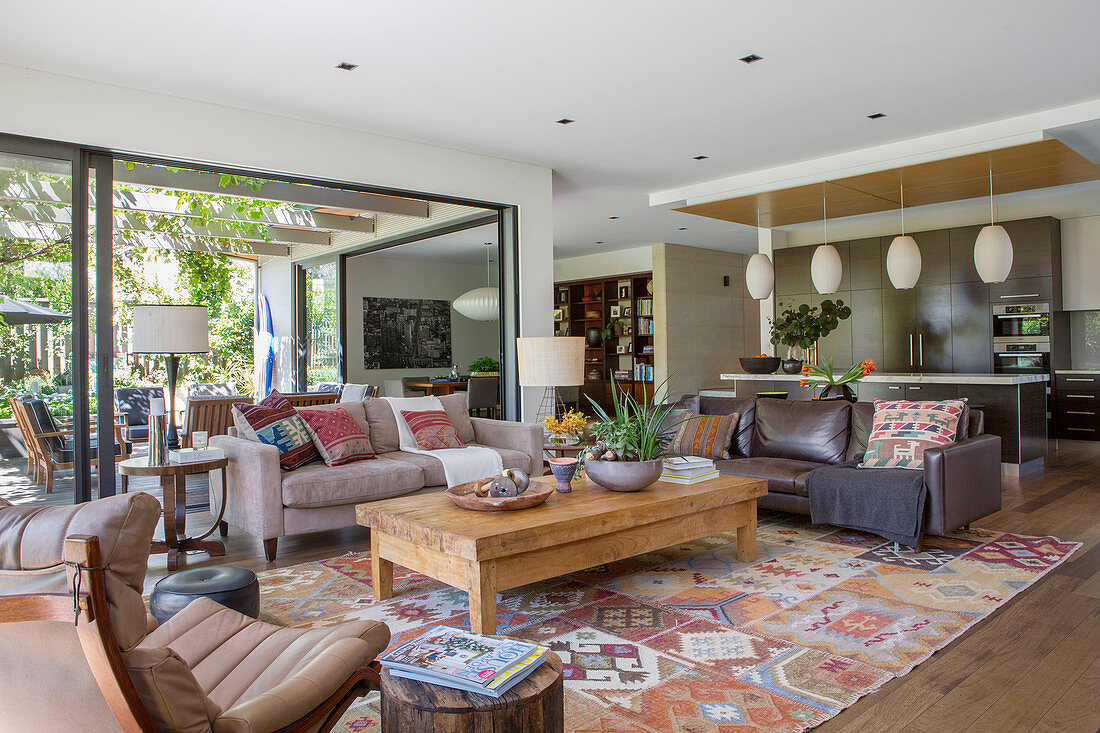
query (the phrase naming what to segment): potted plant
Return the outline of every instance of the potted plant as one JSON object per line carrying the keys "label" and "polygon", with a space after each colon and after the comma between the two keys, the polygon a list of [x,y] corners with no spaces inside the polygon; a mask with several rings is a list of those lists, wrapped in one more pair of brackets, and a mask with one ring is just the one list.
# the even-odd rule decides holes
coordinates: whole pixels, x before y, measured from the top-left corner
{"label": "potted plant", "polygon": [[645,398],[640,402],[631,395],[619,390],[616,381],[612,375],[612,401],[615,413],[610,414],[589,397],[598,421],[590,429],[597,442],[583,457],[587,477],[600,486],[615,491],[638,491],[655,483],[661,475],[664,457],[667,453],[661,439],[663,434],[680,423],[666,424],[675,405],[666,403],[668,379],[657,386],[652,404]]}
{"label": "potted plant", "polygon": [[618,318],[614,318],[606,324],[602,332],[603,339],[621,336],[625,325],[623,321]]}
{"label": "potted plant", "polygon": [[833,358],[830,358],[824,366],[803,365],[802,370],[804,378],[800,381],[803,388],[809,384],[820,385],[825,385],[825,389],[821,393],[817,399],[831,399],[838,398],[856,402],[856,395],[848,385],[852,383],[857,383],[878,369],[873,360],[868,358],[852,366],[842,375],[836,376],[833,369]]}
{"label": "potted plant", "polygon": [[498,361],[489,356],[484,356],[477,359],[469,365],[469,369],[471,376],[500,376],[500,365]]}
{"label": "potted plant", "polygon": [[787,346],[788,354],[782,365],[783,371],[789,374],[798,374],[802,368],[801,351],[810,348],[819,340],[838,327],[840,321],[850,317],[852,310],[839,299],[835,301],[826,298],[819,306],[811,306],[805,303],[795,308],[787,308],[772,322],[770,343]]}

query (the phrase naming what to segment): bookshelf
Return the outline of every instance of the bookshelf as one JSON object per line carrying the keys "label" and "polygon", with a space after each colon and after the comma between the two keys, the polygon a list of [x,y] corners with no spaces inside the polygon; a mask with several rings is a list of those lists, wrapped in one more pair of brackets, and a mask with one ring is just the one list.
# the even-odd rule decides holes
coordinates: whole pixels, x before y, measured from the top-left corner
{"label": "bookshelf", "polygon": [[[617,318],[616,333],[603,340],[599,347],[587,347],[585,351],[586,381],[580,392],[608,407],[611,399],[611,379],[613,374],[620,387],[631,391],[637,399],[653,397],[654,341],[653,300],[648,288],[653,280],[650,272],[555,283],[555,336],[585,336],[589,327],[602,329]],[[581,398],[582,409],[587,400]]]}

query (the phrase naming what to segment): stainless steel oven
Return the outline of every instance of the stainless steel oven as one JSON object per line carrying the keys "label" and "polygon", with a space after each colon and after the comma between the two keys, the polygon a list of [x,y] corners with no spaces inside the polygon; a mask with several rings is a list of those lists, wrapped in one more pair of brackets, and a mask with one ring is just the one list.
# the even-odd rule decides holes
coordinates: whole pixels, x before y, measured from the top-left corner
{"label": "stainless steel oven", "polygon": [[993,338],[1050,338],[1050,304],[1037,302],[993,306]]}
{"label": "stainless steel oven", "polygon": [[1050,345],[1048,337],[1009,336],[1009,337],[994,337],[993,365],[995,373],[1016,374],[1050,374]]}

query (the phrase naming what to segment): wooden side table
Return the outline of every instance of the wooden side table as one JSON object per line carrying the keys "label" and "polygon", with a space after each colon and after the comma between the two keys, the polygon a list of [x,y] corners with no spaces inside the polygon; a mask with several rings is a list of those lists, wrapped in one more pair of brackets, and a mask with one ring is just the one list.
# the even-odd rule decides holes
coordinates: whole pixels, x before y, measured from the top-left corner
{"label": "wooden side table", "polygon": [[546,660],[526,678],[498,698],[392,676],[384,669],[381,675],[381,706],[382,730],[403,733],[433,733],[437,731],[486,731],[516,733],[562,733],[564,729],[564,691],[561,659],[553,652],[548,652]]}
{"label": "wooden side table", "polygon": [[[223,458],[200,462],[183,464],[149,465],[147,457],[126,459],[118,464],[120,473],[125,476],[155,476],[160,478],[164,526],[164,541],[153,540],[151,552],[156,553],[167,552],[167,569],[173,571],[177,569],[179,552],[194,551],[204,551],[213,556],[221,556],[225,554],[224,544],[219,540],[205,540],[221,523],[224,514],[227,495],[227,471],[228,459]],[[196,538],[186,536],[186,476],[220,469],[222,474],[221,500],[217,517],[208,529]]]}

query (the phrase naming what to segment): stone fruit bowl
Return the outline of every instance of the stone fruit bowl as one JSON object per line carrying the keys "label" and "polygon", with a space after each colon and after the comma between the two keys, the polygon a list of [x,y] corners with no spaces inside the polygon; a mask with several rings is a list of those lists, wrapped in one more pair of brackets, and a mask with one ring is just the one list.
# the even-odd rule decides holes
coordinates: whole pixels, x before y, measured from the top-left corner
{"label": "stone fruit bowl", "polygon": [[585,461],[586,477],[598,485],[609,490],[623,492],[632,492],[641,490],[655,483],[661,476],[663,465],[662,458],[648,461],[598,460]]}
{"label": "stone fruit bowl", "polygon": [[739,358],[740,365],[747,373],[754,374],[769,374],[774,373],[780,366],[781,360],[779,357],[757,356],[755,357],[743,357]]}
{"label": "stone fruit bowl", "polygon": [[544,503],[555,490],[552,484],[532,481],[527,489],[522,493],[513,497],[478,496],[474,489],[488,478],[456,485],[447,489],[444,493],[456,505],[465,509],[479,511],[497,511],[516,510],[528,508]]}

